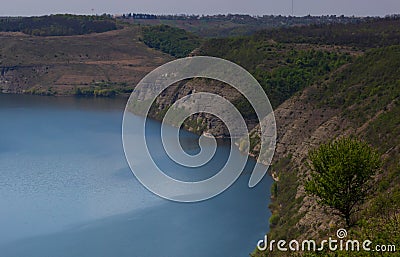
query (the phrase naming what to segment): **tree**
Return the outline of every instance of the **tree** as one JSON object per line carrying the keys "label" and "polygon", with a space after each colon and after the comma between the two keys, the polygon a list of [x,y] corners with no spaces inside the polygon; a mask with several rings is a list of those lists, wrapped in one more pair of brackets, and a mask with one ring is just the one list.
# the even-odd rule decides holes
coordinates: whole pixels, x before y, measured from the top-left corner
{"label": "tree", "polygon": [[348,138],[342,138],[322,145],[315,150],[309,153],[311,173],[311,177],[305,185],[305,189],[307,193],[318,198],[317,200],[320,204],[331,207],[334,211],[334,213],[344,218],[348,228],[352,225],[351,219],[354,213],[358,211],[361,204],[365,202],[373,187],[374,183],[374,177],[380,169],[381,163],[379,154],[367,144],[356,139]]}

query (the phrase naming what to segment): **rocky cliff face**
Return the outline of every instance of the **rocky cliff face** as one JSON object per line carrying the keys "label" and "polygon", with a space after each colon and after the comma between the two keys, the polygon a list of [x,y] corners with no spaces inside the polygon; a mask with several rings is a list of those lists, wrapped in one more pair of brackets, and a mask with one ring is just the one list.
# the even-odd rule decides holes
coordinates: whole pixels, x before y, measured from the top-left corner
{"label": "rocky cliff face", "polygon": [[46,65],[18,65],[16,66],[0,66],[0,91],[3,93],[24,93],[33,86],[37,83],[39,84],[38,78],[43,75],[48,74],[50,66]]}
{"label": "rocky cliff face", "polygon": [[[331,215],[327,215],[322,209],[318,208],[314,200],[306,196],[304,190],[303,185],[307,177],[307,159],[308,151],[331,139],[344,134],[351,124],[342,117],[339,109],[318,106],[314,100],[320,89],[316,86],[312,86],[301,92],[285,102],[274,111],[277,125],[277,142],[273,164],[285,158],[290,159],[290,164],[273,169],[274,177],[279,180],[282,174],[294,170],[298,186],[295,194],[292,200],[297,203],[294,209],[298,209],[298,213],[301,218],[297,221],[295,229],[299,229],[308,236],[313,235],[318,231],[325,231],[330,221],[335,220]],[[259,125],[254,130],[253,134],[260,136]],[[254,155],[258,154],[258,145],[251,150]],[[279,212],[279,208],[273,211]],[[283,213],[279,216],[285,216]]]}
{"label": "rocky cliff face", "polygon": [[[169,86],[156,100],[149,114],[150,117],[160,120],[162,119],[167,109],[177,100],[194,93],[205,92],[216,94],[226,99],[232,103],[234,103],[241,99],[241,94],[230,86],[222,82],[208,79],[198,78],[182,81]],[[205,113],[191,115],[191,118],[186,120],[184,124],[185,129],[198,134],[205,132],[212,133],[215,137],[220,138],[229,137],[229,133],[226,127],[220,119],[212,115]],[[247,126],[252,129],[257,125],[257,119],[246,119]]]}

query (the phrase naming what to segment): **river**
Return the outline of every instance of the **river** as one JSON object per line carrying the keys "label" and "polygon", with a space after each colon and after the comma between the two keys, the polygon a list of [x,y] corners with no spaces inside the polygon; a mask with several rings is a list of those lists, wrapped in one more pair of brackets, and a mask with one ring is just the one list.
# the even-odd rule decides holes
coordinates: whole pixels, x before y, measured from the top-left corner
{"label": "river", "polygon": [[[125,99],[54,97],[0,94],[0,252],[2,257],[56,257],[60,256],[77,257],[145,257],[248,256],[254,249],[258,240],[267,232],[270,213],[268,209],[272,179],[266,176],[253,190],[247,187],[251,169],[255,160],[249,160],[243,174],[227,191],[209,200],[197,203],[177,203],[160,198],[143,187],[132,174],[125,159],[122,145],[121,128]],[[230,149],[226,142],[219,142],[216,154],[208,165],[194,169],[188,169],[171,163],[163,151],[156,151],[155,158],[171,176],[196,180],[211,176],[225,161]],[[181,130],[181,141],[185,151],[198,152],[197,136]],[[154,149],[158,149],[160,124],[155,121],[149,121],[147,135]],[[237,151],[232,153],[237,159],[246,158]],[[143,118],[134,116],[133,121],[140,125]],[[171,135],[177,129],[170,127]]]}

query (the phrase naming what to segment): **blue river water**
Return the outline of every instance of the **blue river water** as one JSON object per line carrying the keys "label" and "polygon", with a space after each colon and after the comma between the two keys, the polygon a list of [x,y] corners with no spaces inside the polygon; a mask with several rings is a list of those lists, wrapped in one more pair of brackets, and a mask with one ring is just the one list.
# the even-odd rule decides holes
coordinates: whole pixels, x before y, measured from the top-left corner
{"label": "blue river water", "polygon": [[[243,174],[227,191],[209,200],[197,203],[177,203],[160,198],[147,190],[138,182],[130,170],[125,159],[122,145],[121,130],[125,99],[112,99],[7,95],[0,94],[0,256],[5,257],[99,257],[128,257],[247,256],[255,249],[257,241],[267,232],[270,213],[268,209],[272,179],[267,177],[253,189],[246,187],[254,161],[249,159]],[[220,142],[215,156],[207,165],[193,170],[173,164],[161,149],[159,137],[160,123],[149,120],[147,136],[154,151],[154,157],[170,176],[196,180],[212,176],[226,161],[230,148],[226,142]],[[198,152],[197,136],[181,130],[181,144],[187,152]],[[142,117],[132,116],[132,121],[141,124]],[[237,151],[232,153],[238,159],[247,158]],[[169,127],[172,135],[176,128]]]}

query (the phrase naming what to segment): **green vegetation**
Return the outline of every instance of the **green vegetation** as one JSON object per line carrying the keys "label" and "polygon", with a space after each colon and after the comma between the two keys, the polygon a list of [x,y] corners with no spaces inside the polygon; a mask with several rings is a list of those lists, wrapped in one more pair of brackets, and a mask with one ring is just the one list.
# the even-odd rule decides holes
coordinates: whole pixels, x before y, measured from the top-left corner
{"label": "green vegetation", "polygon": [[389,47],[374,49],[367,51],[366,54],[355,60],[354,64],[345,69],[339,73],[335,74],[327,85],[323,85],[323,92],[317,96],[321,101],[321,105],[325,105],[336,108],[348,108],[352,106],[351,111],[346,111],[345,115],[349,118],[356,121],[359,126],[364,123],[379,111],[387,109],[390,104],[400,96],[400,81],[398,72],[400,65],[400,46],[389,46]]}
{"label": "green vegetation", "polygon": [[201,42],[200,38],[182,29],[172,27],[165,25],[161,25],[157,26],[153,26],[143,27],[143,41],[148,47],[154,48],[163,52],[179,58],[188,56],[195,48],[199,47]]}
{"label": "green vegetation", "polygon": [[127,86],[126,83],[96,83],[94,84],[89,86],[81,87],[76,87],[74,91],[73,95],[78,96],[84,96],[105,97],[114,97],[114,96],[130,94],[131,93],[133,89]]}
{"label": "green vegetation", "polygon": [[[360,211],[353,216],[355,222],[349,230],[349,238],[361,240],[369,239],[376,244],[394,244],[398,247],[400,243],[400,227],[398,211],[400,207],[400,167],[399,163],[400,155],[399,149],[400,141],[400,80],[398,71],[400,66],[400,46],[390,46],[370,50],[355,59],[354,62],[332,73],[327,80],[318,81],[317,86],[310,91],[310,95],[303,101],[312,103],[319,108],[333,108],[339,111],[340,123],[337,125],[347,130],[355,131],[356,136],[377,150],[382,160],[382,173],[374,178],[375,188],[370,198],[360,207]],[[293,173],[284,178],[280,172],[280,179],[277,183],[278,191],[277,197],[272,200],[271,208],[284,222],[272,226],[268,237],[276,239],[292,239],[308,230],[297,222],[302,214],[299,210],[303,203],[295,204],[295,197],[297,190],[290,192],[287,182],[298,183],[299,175],[297,171],[293,171],[293,161],[282,168]],[[349,252],[341,251],[331,252],[326,251],[322,252],[308,253],[304,256],[365,256],[366,252]],[[321,229],[316,230],[316,239],[321,240],[334,235],[334,231],[340,227],[333,227],[328,232]],[[393,253],[386,253],[370,252],[368,256],[393,256]],[[282,253],[275,252],[267,256],[288,256]],[[255,252],[254,256],[265,256],[265,253]],[[280,190],[285,184],[285,190]],[[332,215],[328,211],[325,215]],[[291,202],[286,200],[291,197]]]}
{"label": "green vegetation", "polygon": [[339,67],[351,61],[351,57],[347,54],[344,54],[333,52],[310,50],[306,51],[302,50],[298,51],[292,49],[287,56],[284,65],[276,68],[269,72],[265,72],[265,68],[257,67],[254,73],[256,78],[273,101],[276,106],[288,99],[298,91],[314,83]]}
{"label": "green vegetation", "polygon": [[51,87],[49,88],[32,87],[24,92],[26,94],[36,95],[49,96],[54,96],[55,94],[55,93]]}
{"label": "green vegetation", "polygon": [[[327,247],[325,247],[324,251],[319,251],[312,253],[306,253],[302,256],[309,257],[344,257],[353,256],[357,257],[372,256],[372,257],[379,256],[383,256],[388,257],[397,256],[398,248],[400,244],[400,216],[398,213],[390,216],[382,217],[376,217],[359,221],[359,227],[349,229],[347,239],[358,240],[361,244],[366,240],[370,240],[372,243],[370,247],[373,251],[366,252],[362,250],[362,245],[360,245],[360,251],[341,251],[339,250],[334,252],[328,251]],[[380,251],[375,251],[375,248],[378,244],[381,250],[383,245],[387,250],[386,252]]]}
{"label": "green vegetation", "polygon": [[338,23],[326,25],[314,25],[299,27],[292,27],[280,29],[268,30],[256,33],[255,37],[272,40],[283,43],[301,43],[322,44],[346,46],[359,47],[365,48],[378,47],[400,44],[400,16],[394,16],[381,19],[372,19],[359,23],[352,23],[342,24]]}
{"label": "green vegetation", "polygon": [[306,192],[311,195],[316,196],[318,203],[329,207],[335,210],[335,214],[344,218],[348,228],[353,224],[353,214],[357,212],[361,204],[363,204],[372,191],[374,182],[373,178],[377,173],[380,167],[380,157],[372,148],[365,143],[351,138],[343,138],[322,145],[317,149],[310,152],[309,156],[311,163],[311,177],[305,185]]}
{"label": "green vegetation", "polygon": [[[327,49],[309,46],[304,46],[289,44],[279,44],[255,37],[245,37],[241,38],[221,39],[210,40],[204,43],[200,49],[200,54],[214,56],[226,59],[234,62],[246,68],[259,82],[266,92],[273,106],[276,107],[289,98],[297,92],[315,83],[343,65],[352,61],[351,55],[347,52],[336,49]],[[239,110],[244,113],[253,113],[248,109],[249,105],[241,102]]]}
{"label": "green vegetation", "polygon": [[276,240],[286,238],[296,238],[300,232],[296,228],[296,224],[303,214],[297,212],[297,208],[302,201],[303,197],[296,197],[297,189],[299,185],[299,182],[296,176],[297,171],[293,167],[291,154],[281,159],[272,165],[272,172],[278,175],[280,181],[275,181],[272,187],[271,191],[273,199],[269,206],[273,216],[270,220],[271,231],[268,236]]}
{"label": "green vegetation", "polygon": [[38,36],[58,36],[77,35],[93,33],[99,33],[117,29],[116,22],[109,15],[95,16],[87,16],[63,14],[54,15],[37,17],[10,17],[0,18],[0,31],[11,32],[22,32],[26,34]]}

